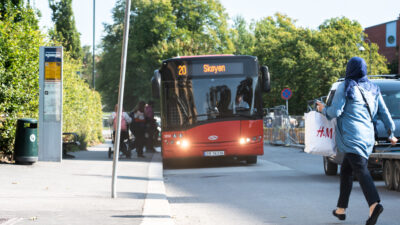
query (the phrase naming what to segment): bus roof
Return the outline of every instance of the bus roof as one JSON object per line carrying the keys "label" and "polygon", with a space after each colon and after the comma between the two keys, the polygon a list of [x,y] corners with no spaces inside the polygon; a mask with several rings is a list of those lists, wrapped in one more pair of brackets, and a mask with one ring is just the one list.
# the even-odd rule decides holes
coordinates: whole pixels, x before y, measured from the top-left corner
{"label": "bus roof", "polygon": [[241,55],[225,54],[221,54],[219,55],[200,55],[188,56],[184,56],[176,57],[164,60],[163,59],[163,63],[167,63],[173,61],[189,60],[190,61],[194,60],[211,59],[231,58],[234,58],[253,59],[257,61],[257,57],[253,56],[245,55]]}
{"label": "bus roof", "polygon": [[201,55],[185,56],[178,56],[173,58],[192,58],[207,57],[212,57],[227,56],[235,56],[232,54],[218,54],[214,55]]}

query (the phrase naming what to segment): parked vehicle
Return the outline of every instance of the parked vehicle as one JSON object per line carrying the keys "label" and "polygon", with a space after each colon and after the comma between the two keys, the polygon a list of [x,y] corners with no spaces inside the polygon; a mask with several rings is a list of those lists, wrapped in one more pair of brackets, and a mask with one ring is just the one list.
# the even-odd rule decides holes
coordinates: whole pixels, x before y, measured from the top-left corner
{"label": "parked vehicle", "polygon": [[383,170],[383,179],[387,188],[387,189],[392,190],[400,191],[400,151],[394,152],[393,150],[392,152],[388,152],[372,153],[370,157],[372,159],[377,161],[382,166]]}
{"label": "parked vehicle", "polygon": [[[377,84],[380,88],[382,96],[391,114],[396,126],[395,137],[400,138],[400,77],[397,75],[377,75],[375,76],[368,76],[373,83]],[[400,143],[392,147],[388,139],[389,135],[382,122],[378,119],[375,125],[375,138],[376,140],[372,155],[369,160],[368,167],[371,172],[381,174],[383,169],[385,168],[385,163],[391,164],[386,172],[389,173],[392,168],[394,168],[394,163],[392,159],[381,158],[385,154],[379,154],[379,157],[375,157],[374,153],[383,153],[400,151]],[[338,164],[341,164],[344,154],[339,151],[335,157],[323,157],[323,163],[325,174],[331,176],[337,174],[338,168]],[[332,102],[335,92],[340,83],[344,81],[344,79],[340,79],[333,84],[326,100],[326,105],[330,106]],[[391,175],[387,175],[392,181]]]}

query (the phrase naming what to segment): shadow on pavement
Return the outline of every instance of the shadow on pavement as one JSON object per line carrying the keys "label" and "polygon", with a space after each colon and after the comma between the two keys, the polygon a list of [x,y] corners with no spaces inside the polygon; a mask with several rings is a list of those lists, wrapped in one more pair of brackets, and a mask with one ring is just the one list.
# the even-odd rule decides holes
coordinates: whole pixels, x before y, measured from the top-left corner
{"label": "shadow on pavement", "polygon": [[216,157],[214,158],[200,158],[178,159],[173,159],[168,165],[167,169],[185,169],[206,168],[213,168],[234,167],[242,167],[251,166],[242,161],[232,158],[220,157]]}
{"label": "shadow on pavement", "polygon": [[127,219],[134,218],[170,218],[170,216],[168,215],[116,215],[111,217],[122,218],[129,218]]}
{"label": "shadow on pavement", "polygon": [[118,192],[118,198],[123,198],[136,199],[140,199],[142,200],[147,199],[165,199],[166,197],[166,195],[164,194],[150,193],[134,192]]}
{"label": "shadow on pavement", "polygon": [[[147,181],[152,180],[159,181],[164,179],[151,179],[147,177],[142,177],[126,176],[118,176],[118,179],[134,180],[138,180]],[[74,174],[74,176],[80,176],[97,177],[101,177],[109,179],[111,178],[111,175],[107,175],[93,174]]]}
{"label": "shadow on pavement", "polygon": [[[71,152],[67,153],[72,155],[76,158],[69,158],[65,159],[65,158],[62,160],[69,161],[83,160],[104,161],[113,161],[113,157],[109,158],[108,157],[108,151],[106,150],[82,150],[84,151]],[[145,151],[145,158],[140,158],[136,156],[136,152],[132,150],[132,157],[127,159],[124,155],[120,155],[119,160],[120,161],[126,161],[149,162],[151,161],[152,155],[153,153],[146,153]]]}

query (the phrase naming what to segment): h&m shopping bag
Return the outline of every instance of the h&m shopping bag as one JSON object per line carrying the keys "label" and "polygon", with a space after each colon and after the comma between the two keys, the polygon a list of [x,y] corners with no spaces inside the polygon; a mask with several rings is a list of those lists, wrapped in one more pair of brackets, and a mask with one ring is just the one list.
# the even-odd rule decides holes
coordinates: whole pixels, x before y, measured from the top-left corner
{"label": "h&m shopping bag", "polygon": [[325,156],[332,156],[336,155],[337,149],[336,151],[335,133],[336,119],[329,120],[322,114],[318,112],[314,111],[309,111],[311,112],[305,113],[305,147],[304,151],[307,153]]}

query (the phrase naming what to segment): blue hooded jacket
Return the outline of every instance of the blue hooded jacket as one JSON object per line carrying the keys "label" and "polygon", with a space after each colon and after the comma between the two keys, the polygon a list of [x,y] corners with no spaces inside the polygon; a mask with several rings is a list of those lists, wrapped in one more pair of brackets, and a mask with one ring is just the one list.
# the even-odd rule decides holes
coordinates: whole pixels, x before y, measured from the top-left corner
{"label": "blue hooded jacket", "polygon": [[[352,153],[360,155],[368,159],[369,156],[372,152],[375,141],[374,132],[374,128],[372,118],[379,116],[387,129],[392,131],[391,138],[394,135],[395,125],[388,110],[377,86],[369,81],[366,75],[366,65],[364,59],[357,57],[353,57],[347,65],[345,82],[339,84],[334,95],[331,106],[325,107],[322,112],[328,119],[337,118],[336,133],[336,142],[338,150],[345,153]],[[369,113],[365,102],[361,94],[362,91],[370,108],[372,119]]]}
{"label": "blue hooded jacket", "polygon": [[359,57],[354,57],[349,60],[346,70],[345,85],[346,97],[351,98],[349,99],[354,99],[354,89],[357,85],[368,91],[370,91],[373,95],[377,95],[380,91],[378,86],[370,82],[368,78],[367,77],[367,66],[365,60]]}

